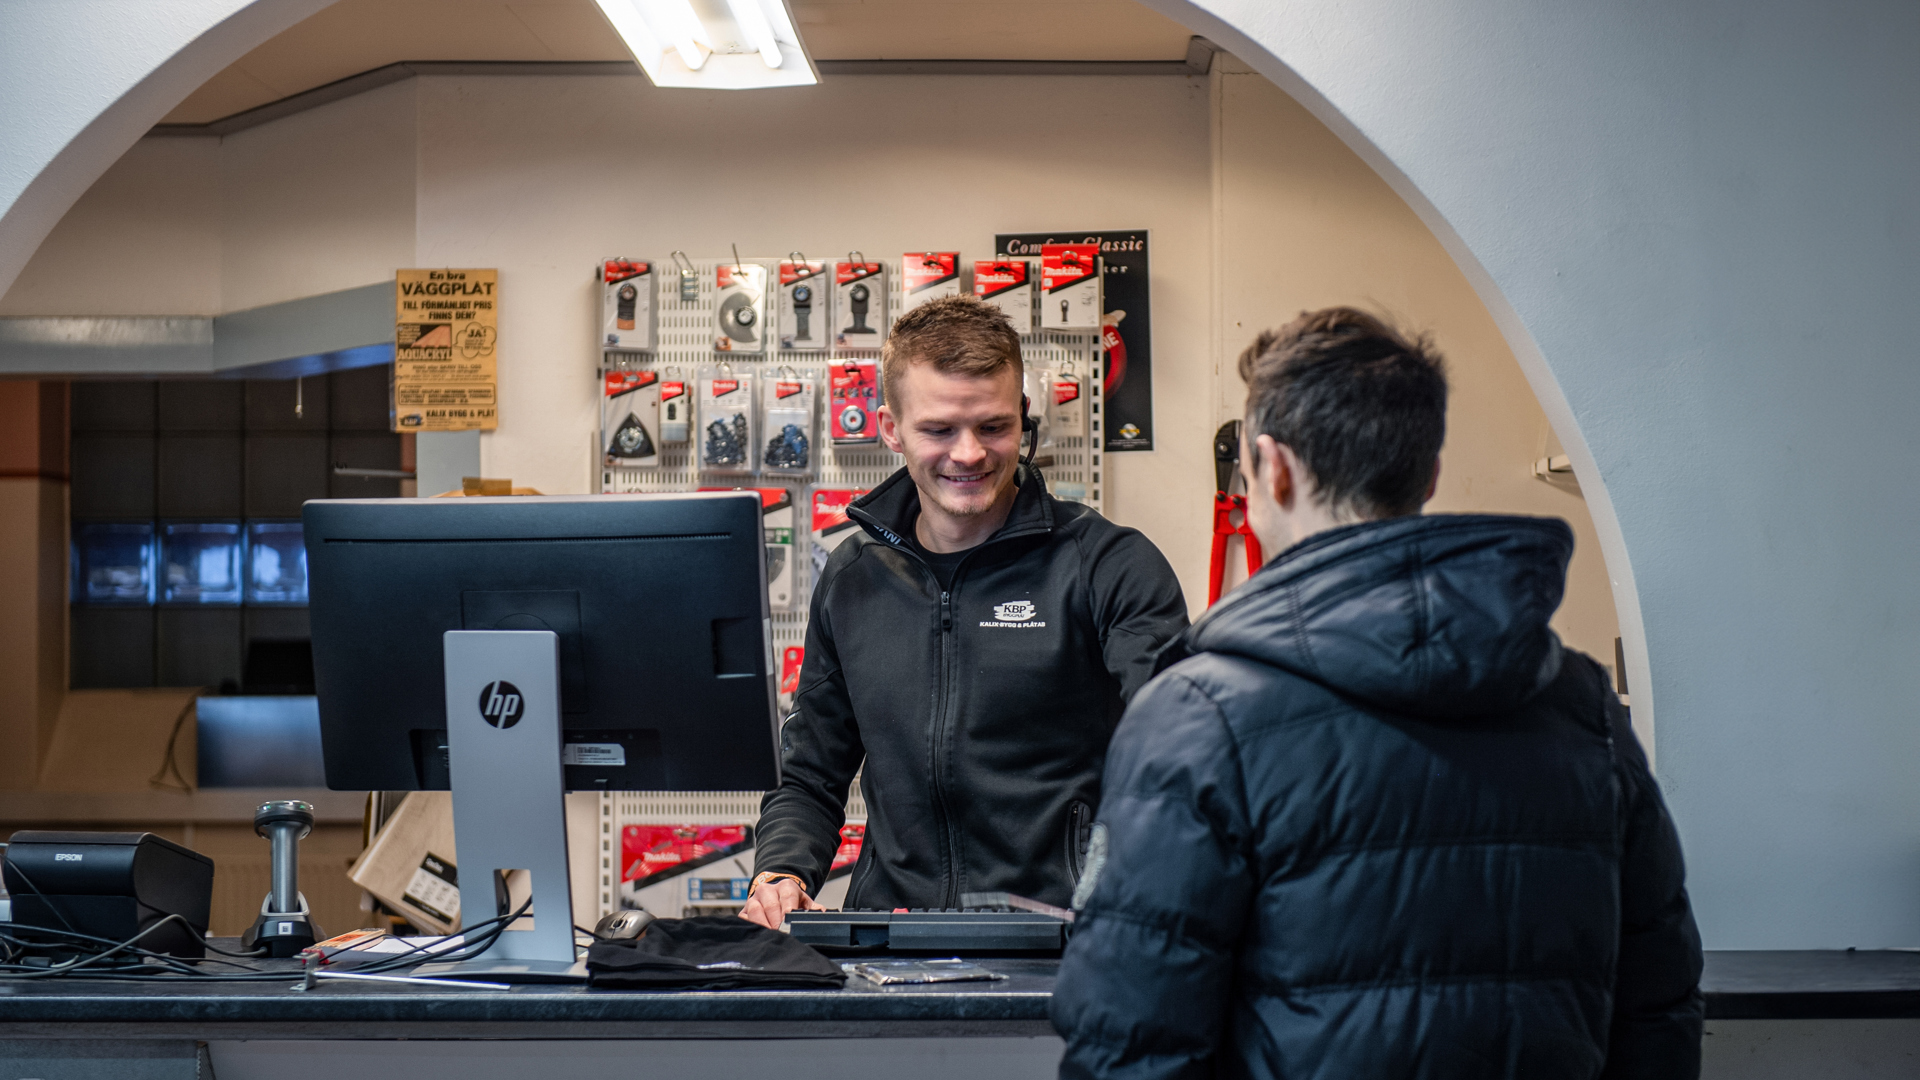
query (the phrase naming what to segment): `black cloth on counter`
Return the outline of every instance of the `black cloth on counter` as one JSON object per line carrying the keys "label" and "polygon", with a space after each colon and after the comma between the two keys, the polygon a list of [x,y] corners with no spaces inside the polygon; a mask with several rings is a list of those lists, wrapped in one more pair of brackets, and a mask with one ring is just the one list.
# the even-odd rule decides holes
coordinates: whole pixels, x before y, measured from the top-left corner
{"label": "black cloth on counter", "polygon": [[1050,1011],[1066,1041],[1061,1080],[1542,1077],[1690,1079],[1701,1073],[1701,943],[1688,902],[1680,844],[1633,729],[1600,664],[1562,645],[1550,627],[1575,539],[1558,519],[1432,514],[1352,525],[1318,534],[1277,556],[1160,655],[1163,671],[1135,697],[1112,742],[1091,859]]}
{"label": "black cloth on counter", "polygon": [[833,961],[785,933],[766,928],[735,916],[703,916],[683,919],[659,919],[650,924],[642,937],[633,940],[595,941],[587,954],[590,986],[618,989],[831,989],[843,986],[847,977]]}

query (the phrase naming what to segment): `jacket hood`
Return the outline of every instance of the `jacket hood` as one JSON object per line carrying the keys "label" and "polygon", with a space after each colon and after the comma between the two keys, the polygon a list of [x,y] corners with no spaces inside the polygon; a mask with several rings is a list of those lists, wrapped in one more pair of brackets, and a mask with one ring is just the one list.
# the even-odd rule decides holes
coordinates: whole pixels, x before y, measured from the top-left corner
{"label": "jacket hood", "polygon": [[1316,535],[1287,550],[1214,608],[1175,643],[1163,664],[1198,651],[1238,655],[1279,667],[1353,698],[1405,715],[1439,719],[1499,712],[1520,706],[1544,689],[1559,671],[1563,648],[1547,622],[1561,601],[1574,537],[1560,519],[1493,515],[1430,515],[1355,524]]}

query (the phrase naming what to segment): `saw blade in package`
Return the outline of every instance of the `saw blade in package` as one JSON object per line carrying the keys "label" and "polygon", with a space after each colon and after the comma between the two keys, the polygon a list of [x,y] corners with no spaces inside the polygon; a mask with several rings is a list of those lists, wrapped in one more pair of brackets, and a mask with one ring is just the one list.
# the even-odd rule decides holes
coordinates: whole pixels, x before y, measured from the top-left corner
{"label": "saw blade in package", "polygon": [[831,487],[814,487],[811,492],[811,561],[816,580],[823,573],[830,555],[841,544],[852,537],[859,528],[858,524],[849,518],[847,511],[852,501],[865,494],[867,489]]}
{"label": "saw blade in package", "polygon": [[790,611],[800,605],[800,591],[796,586],[799,574],[795,541],[796,508],[793,493],[783,488],[760,488],[763,504],[763,523],[766,551],[770,609],[774,611]]}
{"label": "saw blade in package", "polygon": [[1022,259],[1003,258],[994,260],[983,260],[974,262],[974,293],[978,298],[999,308],[1008,318],[1016,332],[1022,335],[1032,334],[1034,327],[1034,286],[1031,261]]}
{"label": "saw blade in package", "polygon": [[835,360],[828,370],[831,388],[829,405],[831,438],[835,445],[871,444],[878,440],[878,410],[880,406],[879,364],[871,360]]}
{"label": "saw blade in package", "polygon": [[888,297],[883,264],[878,262],[843,261],[835,263],[835,343],[840,348],[879,349],[888,329]]}
{"label": "saw blade in package", "polygon": [[692,402],[689,384],[677,370],[669,370],[661,381],[658,392],[659,400],[657,434],[661,442],[675,445],[687,443],[690,434]]}
{"label": "saw blade in package", "polygon": [[751,490],[760,496],[762,504],[764,539],[766,554],[769,608],[774,611],[794,610],[798,601],[798,568],[795,544],[795,501],[793,492],[785,488],[736,488],[702,487],[699,491]]}
{"label": "saw blade in package", "polygon": [[603,381],[601,424],[604,464],[610,467],[657,467],[660,463],[658,428],[660,412],[660,381],[658,372],[639,370],[615,370],[606,372]]}
{"label": "saw blade in package", "polygon": [[960,294],[961,289],[959,252],[906,252],[903,257],[902,285],[903,289],[902,314],[931,300]]}
{"label": "saw blade in package", "polygon": [[761,471],[769,474],[799,476],[807,474],[812,467],[815,432],[814,420],[817,382],[813,374],[784,369],[762,373],[760,397],[762,410],[761,430],[765,442],[761,449]]}
{"label": "saw blade in package", "polygon": [[1027,362],[1024,366],[1023,391],[1028,416],[1034,421],[1037,429],[1037,447],[1043,449],[1054,446],[1054,439],[1051,421],[1051,404],[1056,369],[1050,364],[1036,360]]}
{"label": "saw blade in package", "polygon": [[1087,433],[1087,419],[1086,386],[1072,361],[1065,361],[1053,373],[1050,417],[1049,422],[1056,442],[1077,437],[1084,438]]}
{"label": "saw blade in package", "polygon": [[1040,316],[1043,330],[1098,332],[1102,317],[1101,290],[1102,282],[1098,244],[1046,244],[1042,246]]}
{"label": "saw blade in package", "polygon": [[611,258],[601,261],[598,276],[601,286],[602,346],[605,351],[653,351],[656,346],[653,263],[647,261]]}
{"label": "saw blade in package", "polygon": [[754,468],[755,421],[751,378],[738,375],[723,367],[710,366],[702,369],[698,382],[699,408],[699,459],[701,472],[750,474]]}
{"label": "saw blade in package", "polygon": [[716,269],[716,283],[719,289],[715,311],[715,351],[756,354],[765,352],[767,336],[766,297],[767,268],[759,263],[723,264]]}
{"label": "saw blade in package", "polygon": [[787,260],[779,264],[778,314],[779,318],[779,349],[794,351],[823,351],[831,347],[833,324],[831,305],[834,290],[825,264],[819,261]]}

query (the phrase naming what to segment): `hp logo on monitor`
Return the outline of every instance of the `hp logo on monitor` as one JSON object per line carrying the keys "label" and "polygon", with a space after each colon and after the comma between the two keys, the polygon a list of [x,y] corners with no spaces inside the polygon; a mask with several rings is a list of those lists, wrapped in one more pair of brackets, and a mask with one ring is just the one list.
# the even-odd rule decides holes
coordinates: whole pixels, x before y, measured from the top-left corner
{"label": "hp logo on monitor", "polygon": [[490,725],[503,729],[511,728],[520,720],[524,712],[524,699],[517,687],[507,681],[495,681],[483,688],[479,700],[479,707],[482,718]]}

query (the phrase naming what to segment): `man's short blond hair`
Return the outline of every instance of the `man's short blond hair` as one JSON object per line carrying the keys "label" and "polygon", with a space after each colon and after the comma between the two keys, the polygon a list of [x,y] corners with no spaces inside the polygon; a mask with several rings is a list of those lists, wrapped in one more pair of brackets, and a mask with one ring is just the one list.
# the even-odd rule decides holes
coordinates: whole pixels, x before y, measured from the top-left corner
{"label": "man's short blond hair", "polygon": [[1019,336],[1001,309],[969,295],[933,299],[896,319],[882,350],[882,381],[885,400],[894,404],[909,364],[926,363],[943,373],[974,377],[991,377],[1011,367],[1018,383],[1023,379],[1024,369]]}

